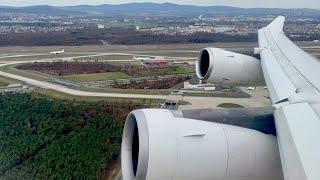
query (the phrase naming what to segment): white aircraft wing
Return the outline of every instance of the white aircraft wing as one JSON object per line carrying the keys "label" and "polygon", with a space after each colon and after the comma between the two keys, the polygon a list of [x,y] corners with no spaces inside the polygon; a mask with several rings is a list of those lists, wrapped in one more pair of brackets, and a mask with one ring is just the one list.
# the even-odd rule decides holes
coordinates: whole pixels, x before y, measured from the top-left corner
{"label": "white aircraft wing", "polygon": [[305,52],[288,39],[284,34],[283,29],[285,18],[281,16],[276,19],[268,26],[259,30],[259,49],[261,57],[261,64],[271,100],[276,108],[275,115],[275,121],[277,132],[280,155],[285,180],[320,180],[320,143],[317,141],[320,140],[320,103],[320,65],[319,60]]}

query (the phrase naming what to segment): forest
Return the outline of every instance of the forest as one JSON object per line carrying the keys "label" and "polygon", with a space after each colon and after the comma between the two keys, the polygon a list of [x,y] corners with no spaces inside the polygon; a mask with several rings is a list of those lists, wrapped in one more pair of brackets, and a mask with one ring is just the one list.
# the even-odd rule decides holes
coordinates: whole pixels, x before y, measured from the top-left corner
{"label": "forest", "polygon": [[129,100],[117,103],[113,102],[112,103],[103,101],[94,103],[51,99],[41,96],[37,96],[30,94],[1,94],[0,100],[0,179],[100,179],[111,164],[118,160],[120,150],[121,136],[123,123],[130,110],[151,106],[147,104],[135,104]]}

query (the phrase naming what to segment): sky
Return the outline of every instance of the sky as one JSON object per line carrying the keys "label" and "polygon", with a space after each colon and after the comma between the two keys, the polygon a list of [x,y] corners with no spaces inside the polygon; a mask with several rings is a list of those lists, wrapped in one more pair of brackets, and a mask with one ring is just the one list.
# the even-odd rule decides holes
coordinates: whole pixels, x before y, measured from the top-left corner
{"label": "sky", "polygon": [[0,0],[0,6],[20,6],[43,5],[63,6],[76,5],[85,5],[114,4],[119,4],[137,2],[139,3],[144,2],[148,2],[163,3],[167,2],[179,4],[197,5],[201,6],[218,5],[230,6],[241,7],[267,7],[272,8],[270,7],[283,8],[313,8],[320,9],[320,0]]}

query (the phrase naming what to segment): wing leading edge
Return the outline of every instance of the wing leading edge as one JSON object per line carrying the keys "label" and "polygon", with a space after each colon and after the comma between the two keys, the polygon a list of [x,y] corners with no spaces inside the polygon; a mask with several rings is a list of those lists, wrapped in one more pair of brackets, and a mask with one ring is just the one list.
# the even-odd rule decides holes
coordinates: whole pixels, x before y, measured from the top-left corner
{"label": "wing leading edge", "polygon": [[288,39],[284,34],[283,29],[285,18],[282,15],[274,20],[271,24],[264,28],[260,29],[258,33],[261,59],[261,63],[266,82],[271,100],[276,108],[275,115],[275,122],[277,130],[278,142],[280,153],[282,166],[285,180],[320,180],[320,172],[318,167],[320,167],[320,144],[316,141],[320,139],[320,120],[319,116],[320,110],[320,96],[319,92],[320,88],[320,64],[318,60],[305,52]]}

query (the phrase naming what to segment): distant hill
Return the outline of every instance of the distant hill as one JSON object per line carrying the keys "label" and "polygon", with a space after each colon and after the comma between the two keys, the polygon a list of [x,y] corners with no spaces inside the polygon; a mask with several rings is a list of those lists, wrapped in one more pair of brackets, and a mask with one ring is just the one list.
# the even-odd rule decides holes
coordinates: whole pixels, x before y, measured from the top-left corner
{"label": "distant hill", "polygon": [[34,14],[71,14],[82,13],[80,12],[73,12],[72,10],[68,10],[63,8],[50,6],[37,6],[19,7],[11,7],[1,6],[0,9],[0,13],[17,13]]}
{"label": "distant hill", "polygon": [[285,15],[291,14],[298,15],[320,15],[320,9],[309,9],[305,8],[297,9],[288,9],[266,8],[241,8],[225,6],[205,6],[181,5],[169,3],[164,3],[160,4],[156,3],[128,3],[130,4],[110,5],[107,4],[103,5],[99,5],[95,6],[91,5],[67,6],[63,7],[45,6],[12,7],[0,6],[0,13],[17,13],[36,14],[40,14],[73,15],[94,15],[117,16],[196,16],[202,14],[253,14],[263,15],[272,14],[276,15],[280,14]]}

